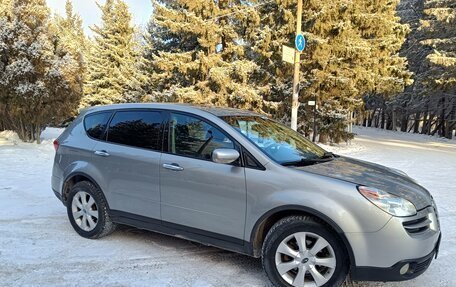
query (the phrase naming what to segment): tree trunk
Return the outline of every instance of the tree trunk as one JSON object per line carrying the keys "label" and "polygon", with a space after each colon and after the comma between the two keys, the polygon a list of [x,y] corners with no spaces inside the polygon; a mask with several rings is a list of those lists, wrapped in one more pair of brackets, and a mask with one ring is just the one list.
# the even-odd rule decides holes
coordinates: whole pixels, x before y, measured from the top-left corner
{"label": "tree trunk", "polygon": [[449,139],[452,139],[453,137],[453,131],[455,127],[456,123],[455,119],[456,117],[456,101],[455,101],[450,108],[450,112],[448,116],[447,117],[445,128],[445,134],[444,136]]}
{"label": "tree trunk", "polygon": [[407,132],[408,122],[408,116],[404,113],[401,118],[401,131],[403,132]]}
{"label": "tree trunk", "polygon": [[440,133],[442,125],[442,121],[438,120],[437,119],[437,123],[435,128],[431,133],[430,135],[434,136],[437,132],[440,136]]}
{"label": "tree trunk", "polygon": [[375,109],[374,112],[368,114],[368,120],[367,127],[372,127],[373,120],[373,116],[375,113]]}
{"label": "tree trunk", "polygon": [[449,122],[447,123],[448,131],[447,137],[448,139],[452,139],[453,137],[453,131],[456,127],[456,102],[454,102],[453,105],[452,111],[449,118]]}
{"label": "tree trunk", "polygon": [[349,122],[347,128],[349,133],[352,133],[353,129],[352,130],[353,122],[353,112],[351,111],[349,111],[348,116]]}
{"label": "tree trunk", "polygon": [[426,134],[427,130],[428,120],[428,112],[425,112],[423,120],[423,126],[422,124],[421,134]]}
{"label": "tree trunk", "polygon": [[385,109],[383,106],[381,114],[381,122],[380,127],[381,129],[385,129]]}
{"label": "tree trunk", "polygon": [[388,130],[392,130],[392,125],[393,127],[392,120],[392,113],[394,112],[390,111],[386,113],[386,129]]}
{"label": "tree trunk", "polygon": [[328,137],[329,139],[328,135],[324,133],[320,133],[319,135],[319,139],[318,141],[323,144],[326,144],[328,141]]}
{"label": "tree trunk", "polygon": [[413,132],[415,133],[419,133],[419,129],[420,119],[421,114],[420,112],[416,112],[415,116],[414,127]]}
{"label": "tree trunk", "polygon": [[429,117],[427,124],[425,133],[424,134],[430,135],[431,133],[433,122],[435,115],[433,114],[432,113]]}
{"label": "tree trunk", "polygon": [[393,131],[397,131],[397,116],[396,111],[393,107],[392,116],[392,129]]}
{"label": "tree trunk", "polygon": [[445,97],[443,97],[442,100],[442,107],[440,119],[440,123],[439,136],[444,137],[445,135],[446,124],[445,115],[446,108],[445,107]]}
{"label": "tree trunk", "polygon": [[41,131],[42,129],[40,125],[35,125],[35,133],[34,137],[37,142],[37,144],[41,144],[41,137],[40,139]]}
{"label": "tree trunk", "polygon": [[412,130],[413,129],[415,128],[416,122],[414,121],[410,127],[407,132],[410,133]]}

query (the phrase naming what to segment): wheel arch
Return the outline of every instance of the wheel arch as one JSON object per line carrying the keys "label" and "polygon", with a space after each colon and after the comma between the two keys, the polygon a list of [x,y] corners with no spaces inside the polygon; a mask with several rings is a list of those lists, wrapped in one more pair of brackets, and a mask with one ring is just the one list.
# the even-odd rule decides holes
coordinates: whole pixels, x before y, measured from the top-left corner
{"label": "wheel arch", "polygon": [[77,171],[79,172],[74,172],[68,175],[65,179],[63,183],[62,192],[62,201],[64,204],[66,206],[69,193],[71,189],[76,183],[84,181],[88,181],[95,185],[97,189],[99,189],[103,195],[104,197],[104,195],[103,191],[98,183],[89,175],[85,173],[81,172]]}
{"label": "wheel arch", "polygon": [[261,254],[262,245],[267,233],[273,225],[281,219],[288,216],[295,215],[307,215],[317,219],[329,227],[339,238],[342,242],[345,248],[350,261],[350,266],[356,266],[354,254],[351,246],[342,229],[330,218],[324,214],[314,209],[298,205],[284,205],[270,210],[260,217],[255,224],[250,236],[250,242],[252,250],[252,255],[258,258]]}

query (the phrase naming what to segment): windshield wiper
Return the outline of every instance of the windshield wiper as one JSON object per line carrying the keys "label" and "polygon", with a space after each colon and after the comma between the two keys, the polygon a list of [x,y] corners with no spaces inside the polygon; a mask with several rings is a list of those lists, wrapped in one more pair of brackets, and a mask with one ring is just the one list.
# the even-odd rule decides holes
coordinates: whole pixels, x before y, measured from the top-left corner
{"label": "windshield wiper", "polygon": [[312,165],[318,163],[326,162],[330,161],[334,159],[334,157],[330,156],[332,157],[311,158],[308,159],[304,158],[300,159],[302,160],[287,162],[282,163],[283,166],[301,166]]}
{"label": "windshield wiper", "polygon": [[335,153],[330,152],[326,152],[323,154],[324,155],[319,158],[322,159],[330,159],[335,158],[340,156],[333,154]]}
{"label": "windshield wiper", "polygon": [[295,161],[285,162],[281,164],[284,166],[301,166],[310,165],[318,163],[327,162],[332,160],[335,158],[339,157],[339,156],[331,152],[325,152],[321,157],[313,158],[302,158],[301,160]]}

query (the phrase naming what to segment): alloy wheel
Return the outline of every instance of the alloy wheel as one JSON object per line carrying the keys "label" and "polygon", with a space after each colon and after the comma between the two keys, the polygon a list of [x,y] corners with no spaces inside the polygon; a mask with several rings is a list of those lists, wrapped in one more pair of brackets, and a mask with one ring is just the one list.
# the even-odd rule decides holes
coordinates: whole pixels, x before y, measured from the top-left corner
{"label": "alloy wheel", "polygon": [[289,284],[296,287],[322,286],[328,282],[334,273],[336,266],[336,259],[334,250],[327,240],[317,234],[309,232],[297,232],[285,238],[278,246],[275,256],[275,262],[277,270],[281,277]]}
{"label": "alloy wheel", "polygon": [[78,191],[74,196],[72,202],[72,206],[71,206],[73,218],[77,225],[83,230],[87,232],[91,231],[97,226],[99,214],[97,205],[93,197],[89,193],[82,191]]}

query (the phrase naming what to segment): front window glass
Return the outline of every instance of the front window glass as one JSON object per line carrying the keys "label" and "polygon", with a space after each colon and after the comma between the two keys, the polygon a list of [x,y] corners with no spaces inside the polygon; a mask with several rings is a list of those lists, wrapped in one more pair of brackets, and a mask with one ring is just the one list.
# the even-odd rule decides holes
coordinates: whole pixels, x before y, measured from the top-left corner
{"label": "front window glass", "polygon": [[325,150],[305,138],[293,130],[283,125],[264,117],[256,116],[227,116],[222,118],[251,141],[272,159],[279,163],[283,164],[309,160],[313,160],[321,158],[325,156]]}
{"label": "front window glass", "polygon": [[212,151],[219,148],[234,148],[234,143],[223,133],[217,128],[198,118],[186,115],[178,114],[171,114],[171,118],[169,130],[169,151],[173,154],[186,156],[209,160],[211,159]]}

